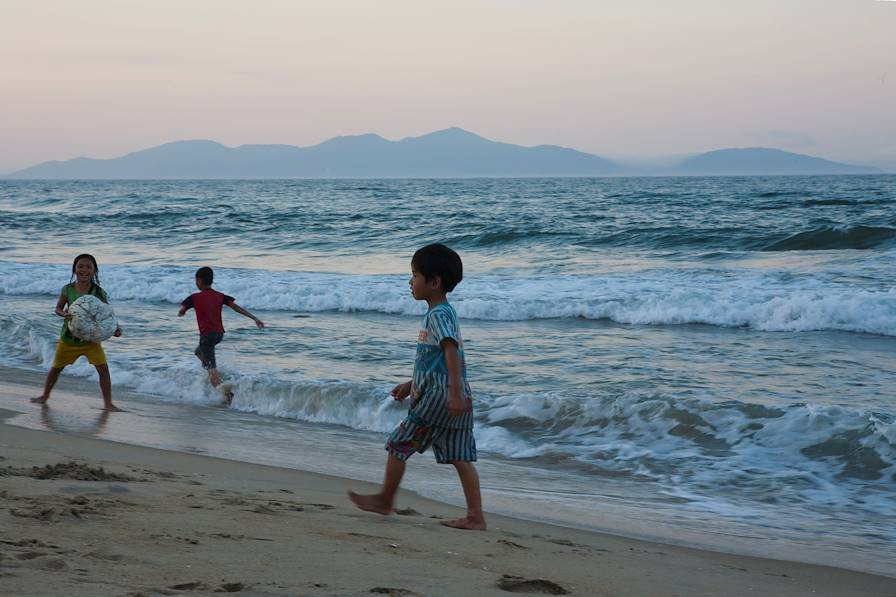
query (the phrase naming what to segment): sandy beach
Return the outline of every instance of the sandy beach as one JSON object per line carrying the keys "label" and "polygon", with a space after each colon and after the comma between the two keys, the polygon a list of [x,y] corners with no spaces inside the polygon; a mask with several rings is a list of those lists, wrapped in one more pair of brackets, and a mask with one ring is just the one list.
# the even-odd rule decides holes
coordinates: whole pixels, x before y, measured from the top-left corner
{"label": "sandy beach", "polygon": [[[503,595],[514,593],[628,596],[661,595],[754,595],[883,596],[896,594],[896,579],[835,568],[711,552],[653,543],[490,515],[488,532],[455,531],[438,525],[439,518],[458,516],[459,509],[403,492],[396,515],[380,517],[355,510],[344,496],[347,489],[374,490],[368,483],[312,473],[121,444],[53,432],[25,429],[3,424],[0,429],[0,591],[5,595],[46,595],[149,596],[232,592],[244,595]],[[0,387],[1,404],[25,411],[28,386],[4,382]]]}

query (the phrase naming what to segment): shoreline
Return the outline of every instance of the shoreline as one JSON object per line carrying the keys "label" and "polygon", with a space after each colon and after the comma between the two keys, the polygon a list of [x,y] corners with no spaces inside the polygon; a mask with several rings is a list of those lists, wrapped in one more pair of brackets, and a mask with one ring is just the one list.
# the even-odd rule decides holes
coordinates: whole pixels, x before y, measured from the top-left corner
{"label": "shoreline", "polygon": [[[436,517],[456,517],[461,509],[402,490],[399,495],[400,514],[383,517],[358,511],[345,498],[346,489],[369,491],[374,485],[341,477],[133,445],[0,423],[2,528],[9,539],[0,543],[0,584],[15,594],[64,595],[75,582],[91,595],[141,595],[201,593],[239,588],[243,595],[349,595],[390,591],[396,595],[503,594],[535,589],[544,594],[560,589],[580,595],[805,595],[882,595],[896,591],[895,578],[825,566],[728,554],[534,522],[490,514],[486,533],[441,528]],[[78,462],[75,472],[103,467],[106,472],[126,475],[134,480],[76,480],[63,465],[46,481],[21,474],[25,469]],[[0,420],[15,413],[0,410]]]}

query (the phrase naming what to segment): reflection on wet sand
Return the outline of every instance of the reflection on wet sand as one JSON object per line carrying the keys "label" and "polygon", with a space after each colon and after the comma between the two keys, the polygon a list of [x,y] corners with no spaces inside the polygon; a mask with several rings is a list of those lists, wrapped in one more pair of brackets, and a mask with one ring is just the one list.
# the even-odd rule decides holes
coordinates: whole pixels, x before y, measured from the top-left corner
{"label": "reflection on wet sand", "polygon": [[61,433],[88,436],[99,437],[105,428],[113,411],[100,410],[98,415],[92,419],[86,416],[79,416],[70,412],[56,411],[49,405],[43,404],[40,409],[40,420],[43,426],[50,430]]}

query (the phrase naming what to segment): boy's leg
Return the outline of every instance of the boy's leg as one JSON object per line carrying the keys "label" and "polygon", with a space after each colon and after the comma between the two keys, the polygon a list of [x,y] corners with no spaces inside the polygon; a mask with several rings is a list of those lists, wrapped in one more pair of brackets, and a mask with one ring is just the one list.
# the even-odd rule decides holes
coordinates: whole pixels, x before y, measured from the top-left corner
{"label": "boy's leg", "polygon": [[459,519],[441,521],[442,525],[454,528],[472,530],[486,530],[487,526],[482,508],[481,492],[478,473],[473,462],[463,461],[453,461],[452,463],[456,469],[464,492],[467,506],[467,516]]}
{"label": "boy's leg", "polygon": [[51,367],[47,374],[42,395],[30,399],[30,402],[42,404],[46,403],[50,396],[50,394],[65,366],[61,367]]}
{"label": "boy's leg", "polygon": [[99,376],[99,381],[104,403],[104,410],[113,411],[121,410],[112,403],[112,393],[111,378],[108,366],[107,364],[98,364],[95,367]]}
{"label": "boy's leg", "polygon": [[220,388],[222,394],[221,403],[222,405],[229,406],[231,405],[234,398],[234,385],[227,383],[229,384],[223,384]]}
{"label": "boy's leg", "polygon": [[212,338],[208,335],[200,335],[199,343],[194,351],[195,356],[199,359],[204,369],[216,368],[216,364],[214,361],[214,345],[212,342]]}
{"label": "boy's leg", "polygon": [[210,383],[214,388],[221,384],[222,380],[220,374],[216,368],[208,368],[208,378]]}
{"label": "boy's leg", "polygon": [[215,345],[221,341],[223,334],[208,334],[200,337],[200,341],[195,353],[200,360],[207,371],[210,384],[215,387],[221,384],[222,380],[216,366]]}
{"label": "boy's leg", "polygon": [[441,521],[442,525],[454,528],[474,530],[486,530],[486,523],[483,512],[480,485],[478,473],[473,463],[477,457],[476,447],[472,429],[450,429],[440,433],[433,443],[433,450],[438,462],[444,464],[452,464],[456,469],[465,497],[467,508],[467,515],[463,518]]}
{"label": "boy's leg", "polygon": [[396,457],[390,453],[387,460],[383,484],[379,493],[364,495],[349,491],[349,499],[360,509],[385,515],[390,514],[393,508],[394,499],[406,468],[406,462]]}
{"label": "boy's leg", "polygon": [[394,504],[394,500],[406,467],[406,461],[413,453],[426,451],[434,437],[433,429],[409,413],[407,418],[394,430],[388,439],[385,446],[389,454],[386,465],[383,485],[380,492],[376,494],[364,495],[349,492],[349,499],[362,510],[374,512],[385,515],[391,513]]}

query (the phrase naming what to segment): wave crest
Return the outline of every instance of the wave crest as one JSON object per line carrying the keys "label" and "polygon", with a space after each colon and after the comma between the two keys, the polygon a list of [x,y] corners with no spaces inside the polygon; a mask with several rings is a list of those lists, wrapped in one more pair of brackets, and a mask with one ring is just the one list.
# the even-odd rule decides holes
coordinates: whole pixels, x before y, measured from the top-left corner
{"label": "wave crest", "polygon": [[769,251],[799,251],[856,249],[863,250],[877,248],[896,244],[896,229],[886,227],[855,226],[846,228],[828,227],[823,227],[795,234],[767,246],[762,250]]}

